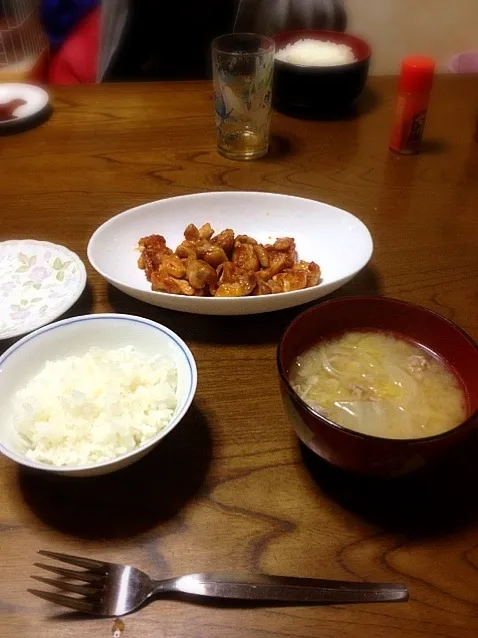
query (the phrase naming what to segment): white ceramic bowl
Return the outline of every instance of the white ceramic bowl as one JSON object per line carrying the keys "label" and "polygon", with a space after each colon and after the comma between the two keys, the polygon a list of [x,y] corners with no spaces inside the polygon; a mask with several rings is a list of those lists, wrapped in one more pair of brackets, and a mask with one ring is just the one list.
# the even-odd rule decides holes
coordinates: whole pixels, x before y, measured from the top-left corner
{"label": "white ceramic bowl", "polygon": [[[60,321],[44,327],[19,340],[0,357],[0,395],[2,402],[0,421],[0,451],[12,460],[28,467],[71,476],[92,476],[109,473],[127,466],[140,459],[175,427],[185,415],[194,397],[197,383],[197,372],[194,358],[188,347],[174,332],[163,326],[147,319],[122,314],[98,314],[76,317]],[[11,422],[13,397],[17,391],[28,383],[43,367],[47,361],[85,353],[92,347],[111,349],[127,346],[131,345],[141,352],[148,354],[155,352],[167,352],[173,357],[178,369],[177,405],[173,420],[160,433],[133,451],[109,461],[83,466],[56,467],[28,459]]]}
{"label": "white ceramic bowl", "polygon": [[[319,202],[295,197],[265,193],[243,192],[215,192],[172,198],[150,203],[124,212],[107,221],[94,232],[88,244],[88,257],[93,267],[111,284],[130,296],[160,307],[192,313],[216,315],[237,315],[263,313],[300,305],[327,295],[346,283],[366,265],[372,255],[373,245],[371,235],[363,223],[348,212]],[[188,224],[193,223],[199,226],[209,221],[216,232],[230,227],[237,233],[249,235],[262,242],[268,243],[278,237],[295,237],[299,259],[317,262],[323,272],[319,285],[304,290],[261,296],[229,298],[212,298],[190,297],[152,291],[143,271],[136,266],[139,255],[137,247],[139,238],[155,233],[163,235],[173,250],[183,239],[183,232]]]}

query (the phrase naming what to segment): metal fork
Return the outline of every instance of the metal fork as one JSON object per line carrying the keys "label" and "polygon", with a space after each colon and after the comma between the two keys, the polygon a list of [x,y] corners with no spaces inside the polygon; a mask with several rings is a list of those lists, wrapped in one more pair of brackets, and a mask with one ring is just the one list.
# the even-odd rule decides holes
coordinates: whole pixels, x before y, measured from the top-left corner
{"label": "metal fork", "polygon": [[[240,576],[229,573],[214,572],[193,574],[159,581],[154,581],[145,573],[133,567],[41,550],[39,554],[82,568],[78,570],[39,563],[34,565],[62,577],[58,579],[31,576],[36,580],[79,596],[71,596],[59,593],[29,589],[30,593],[49,601],[79,611],[98,616],[121,616],[131,612],[156,595],[181,593],[200,598],[229,599],[248,601],[271,601],[287,603],[317,603],[328,604],[396,602],[409,600],[406,586],[396,584],[366,583],[263,575],[255,576]],[[75,585],[72,580],[84,583]]]}

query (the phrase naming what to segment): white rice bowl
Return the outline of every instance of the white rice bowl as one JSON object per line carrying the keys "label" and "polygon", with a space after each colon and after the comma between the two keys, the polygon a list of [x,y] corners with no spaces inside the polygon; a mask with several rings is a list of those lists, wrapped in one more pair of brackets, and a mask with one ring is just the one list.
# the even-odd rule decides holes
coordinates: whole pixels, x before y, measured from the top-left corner
{"label": "white rice bowl", "polygon": [[0,356],[0,394],[3,408],[0,417],[0,452],[19,464],[35,469],[73,476],[93,476],[109,473],[129,465],[142,457],[180,422],[191,405],[197,385],[197,373],[194,357],[185,343],[171,330],[151,320],[121,314],[99,314],[70,318],[48,325],[21,339]]}
{"label": "white rice bowl", "polygon": [[307,38],[288,44],[276,52],[275,57],[278,60],[300,66],[322,67],[327,66],[336,66],[349,64],[355,62],[357,59],[352,49],[348,45],[314,39]]}

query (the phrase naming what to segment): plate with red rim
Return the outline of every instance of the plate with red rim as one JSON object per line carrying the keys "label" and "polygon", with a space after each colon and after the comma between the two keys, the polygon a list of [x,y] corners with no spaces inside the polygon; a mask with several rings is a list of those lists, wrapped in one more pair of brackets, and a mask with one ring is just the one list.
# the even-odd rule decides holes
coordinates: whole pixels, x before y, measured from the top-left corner
{"label": "plate with red rim", "polygon": [[[373,251],[372,237],[364,223],[350,213],[321,202],[291,196],[257,192],[211,192],[171,198],[149,203],[123,212],[105,222],[91,235],[87,252],[89,260],[94,269],[115,287],[134,298],[159,307],[191,313],[211,315],[240,315],[264,313],[296,306],[316,300],[336,290],[349,281],[368,263]],[[270,243],[280,237],[293,237],[296,243],[298,260],[315,261],[321,268],[321,278],[317,286],[295,291],[257,296],[233,297],[196,297],[153,291],[142,270],[138,268],[138,240],[153,233],[163,235],[169,247],[174,248],[182,241],[185,228],[192,223],[199,227],[208,221],[217,233],[229,227],[237,234],[246,234],[263,243]]]}

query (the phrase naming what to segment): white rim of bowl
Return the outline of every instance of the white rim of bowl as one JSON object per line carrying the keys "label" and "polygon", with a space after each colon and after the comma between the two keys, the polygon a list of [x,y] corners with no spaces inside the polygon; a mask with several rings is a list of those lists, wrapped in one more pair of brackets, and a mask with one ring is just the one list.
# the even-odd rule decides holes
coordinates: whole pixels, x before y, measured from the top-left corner
{"label": "white rim of bowl", "polygon": [[186,414],[194,398],[197,386],[197,368],[195,360],[187,344],[175,333],[167,327],[148,319],[132,315],[115,313],[101,313],[90,315],[83,315],[62,320],[43,327],[25,336],[5,351],[0,357],[0,370],[5,361],[18,350],[41,334],[54,330],[73,323],[111,319],[121,320],[144,324],[165,334],[174,341],[184,354],[188,362],[191,378],[191,382],[188,393],[182,404],[181,408],[167,426],[154,436],[140,446],[129,452],[103,462],[76,466],[57,466],[32,461],[26,457],[6,449],[0,440],[0,452],[17,463],[34,469],[43,470],[66,474],[107,467],[115,464],[119,461],[150,447],[170,432]]}

